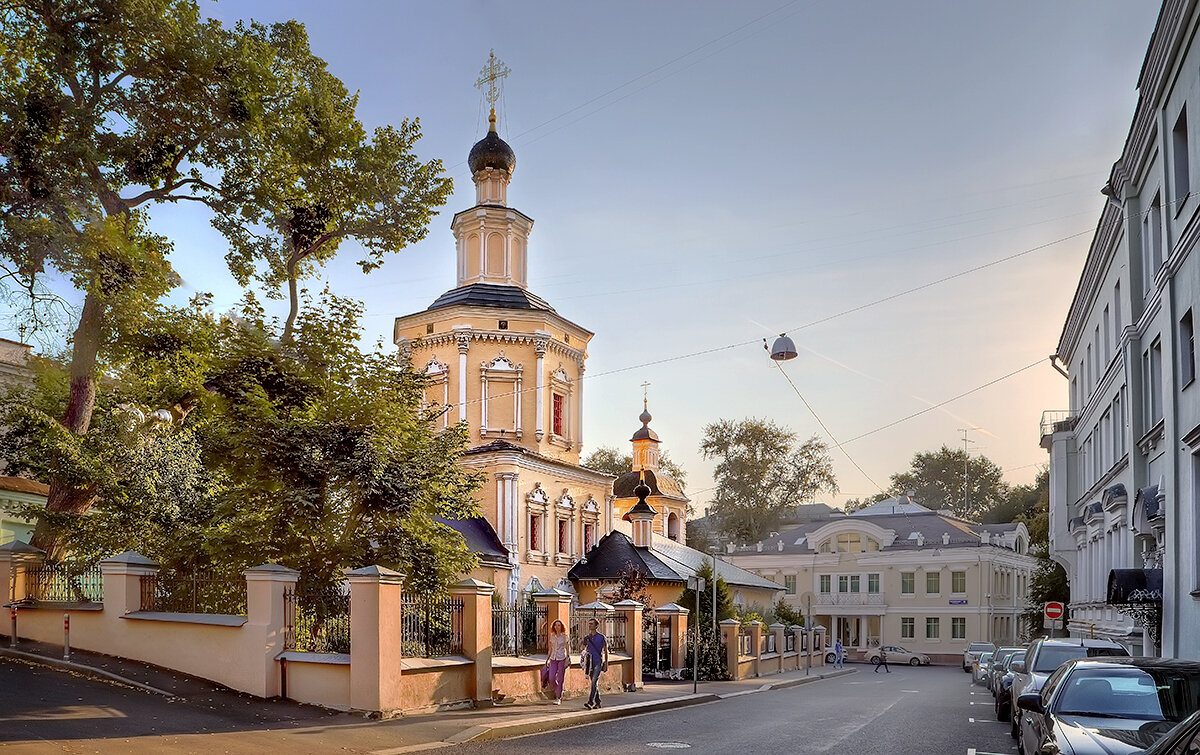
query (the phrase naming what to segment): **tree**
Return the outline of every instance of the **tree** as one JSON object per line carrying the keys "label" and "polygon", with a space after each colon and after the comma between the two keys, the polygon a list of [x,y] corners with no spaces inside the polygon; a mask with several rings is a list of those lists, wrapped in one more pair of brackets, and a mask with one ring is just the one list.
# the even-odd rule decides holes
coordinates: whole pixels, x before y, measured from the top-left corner
{"label": "tree", "polygon": [[754,541],[765,537],[788,508],[812,500],[821,490],[836,494],[838,487],[826,445],[815,436],[798,445],[795,433],[768,420],[749,418],[741,421],[721,420],[706,426],[700,448],[705,458],[719,460],[713,475],[717,485],[710,510],[719,530],[727,537],[744,541]]}
{"label": "tree", "polygon": [[1043,467],[1032,484],[1010,486],[1002,500],[981,515],[982,523],[1004,523],[1018,521],[1024,521],[1029,526],[1030,521],[1038,514],[1040,500],[1045,496],[1048,502],[1049,476],[1048,467]]}
{"label": "tree", "polygon": [[614,602],[630,600],[640,603],[644,606],[643,616],[645,621],[650,621],[655,604],[649,589],[649,581],[644,575],[642,571],[631,562],[627,562],[618,573],[618,579],[613,597]]}
{"label": "tree", "polygon": [[774,621],[781,623],[787,626],[805,626],[805,618],[803,613],[800,609],[794,608],[781,596],[774,605],[772,610]]}
{"label": "tree", "polygon": [[[614,447],[608,446],[601,446],[597,448],[582,461],[582,466],[618,477],[632,470],[633,466],[632,454],[623,453]],[[686,484],[687,472],[669,458],[668,454],[664,450],[659,457],[659,467],[678,482],[682,489]]]}
{"label": "tree", "polygon": [[[65,432],[57,437],[69,457],[88,453],[100,365],[120,333],[135,332],[178,280],[169,263],[170,241],[150,231],[148,209],[158,203],[190,201],[209,207],[236,248],[230,259],[235,275],[246,274],[245,261],[254,257],[241,242],[281,215],[262,187],[299,191],[290,216],[296,240],[306,241],[313,228],[323,231],[309,243],[293,244],[292,277],[302,274],[306,260],[324,260],[336,247],[336,238],[357,235],[369,248],[367,270],[403,238],[417,238],[428,208],[443,200],[446,187],[431,176],[441,164],[417,165],[402,155],[419,133],[410,124],[365,143],[344,89],[309,50],[303,27],[295,23],[226,27],[203,18],[191,0],[70,0],[55,3],[15,0],[0,7],[0,283],[9,302],[21,301],[26,324],[44,328],[49,308],[63,310],[61,299],[47,293],[46,280],[66,280],[83,303],[71,328],[72,351],[67,361],[70,391],[56,421]],[[86,513],[100,492],[100,483],[86,475],[69,479],[51,474],[46,517],[40,519],[34,541],[55,559],[63,552],[52,522]],[[397,168],[398,176],[344,178],[350,167]],[[362,207],[398,197],[411,207],[375,213]],[[344,191],[336,208],[325,198],[331,192]],[[395,190],[405,179],[413,181],[412,194]]]}
{"label": "tree", "polygon": [[[696,592],[685,587],[676,602],[689,610],[689,627],[695,627],[698,621],[702,620],[704,625],[711,626],[713,614],[712,581],[712,567],[711,560],[705,560],[696,571],[696,576],[705,581],[706,587],[700,596],[699,611],[696,610]],[[727,583],[720,576],[717,580],[717,622],[735,617],[737,612],[732,600]]]}
{"label": "tree", "polygon": [[909,471],[892,475],[890,490],[895,495],[912,494],[916,501],[930,508],[948,508],[956,515],[966,519],[976,520],[982,513],[994,507],[1007,494],[1008,486],[1004,483],[1002,469],[984,456],[968,457],[965,452],[944,445],[936,451],[919,452],[914,454]]}

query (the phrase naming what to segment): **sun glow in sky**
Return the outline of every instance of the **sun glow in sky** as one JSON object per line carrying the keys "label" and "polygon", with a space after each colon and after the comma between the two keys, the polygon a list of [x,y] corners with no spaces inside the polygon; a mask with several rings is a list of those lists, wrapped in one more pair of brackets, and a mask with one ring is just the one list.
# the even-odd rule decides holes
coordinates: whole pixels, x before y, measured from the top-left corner
{"label": "sun glow in sky", "polygon": [[[364,277],[348,247],[322,276],[336,293],[362,299],[366,306],[364,345],[390,340],[393,317],[421,310],[454,284],[454,244],[448,220],[475,201],[465,155],[487,127],[483,98],[473,86],[491,48],[512,69],[499,104],[500,132],[518,155],[508,203],[537,221],[530,240],[529,287],[566,317],[593,331],[585,394],[585,451],[602,444],[627,449],[647,380],[654,425],[671,457],[685,466],[698,510],[704,506],[713,468],[697,452],[704,425],[720,418],[771,417],[806,436],[823,432],[763,351],[760,339],[787,330],[800,349],[786,372],[869,477],[882,485],[918,451],[962,443],[961,428],[973,428],[971,449],[1004,466],[1009,482],[1029,482],[1048,456],[1037,444],[1040,413],[1066,407],[1067,383],[1049,365],[1103,203],[1099,191],[1122,147],[1136,101],[1137,74],[1156,18],[1157,4],[1107,0],[996,3],[759,1],[725,2],[289,2],[227,0],[203,9],[223,21],[298,19],[308,27],[313,48],[360,99],[360,117],[370,126],[421,118],[420,156],[443,159],[456,189],[424,240]],[[222,264],[226,245],[197,206],[155,207],[152,226],[176,241],[174,263],[186,282],[179,296],[210,290],[218,307],[230,307],[242,295]],[[842,490],[830,503],[875,493],[877,489],[836,449],[833,458]],[[872,431],[1039,361],[1013,377],[883,431]],[[842,313],[1027,250],[1022,256],[836,317]]]}

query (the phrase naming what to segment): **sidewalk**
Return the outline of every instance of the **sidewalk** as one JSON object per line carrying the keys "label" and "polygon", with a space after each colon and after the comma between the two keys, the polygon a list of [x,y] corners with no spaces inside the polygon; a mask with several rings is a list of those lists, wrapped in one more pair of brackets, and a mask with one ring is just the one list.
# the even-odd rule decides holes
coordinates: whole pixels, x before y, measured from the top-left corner
{"label": "sidewalk", "polygon": [[[702,682],[694,695],[692,682],[648,681],[642,691],[606,695],[602,709],[591,711],[582,708],[583,699],[568,699],[558,707],[545,699],[504,706],[412,715],[381,721],[282,700],[266,700],[231,691],[209,682],[144,664],[82,651],[73,651],[69,664],[62,660],[62,647],[22,641],[16,651],[0,647],[0,655],[50,666],[139,689],[147,695],[133,695],[131,706],[194,705],[229,721],[220,737],[231,750],[290,747],[299,752],[327,748],[391,755],[560,729],[615,718],[717,701],[723,698],[778,689],[854,672],[853,668],[839,671],[817,667],[807,676],[802,671],[734,682]],[[201,733],[182,730],[172,732],[175,744],[182,745]],[[206,747],[217,744],[208,738]],[[203,737],[215,736],[211,729]]]}

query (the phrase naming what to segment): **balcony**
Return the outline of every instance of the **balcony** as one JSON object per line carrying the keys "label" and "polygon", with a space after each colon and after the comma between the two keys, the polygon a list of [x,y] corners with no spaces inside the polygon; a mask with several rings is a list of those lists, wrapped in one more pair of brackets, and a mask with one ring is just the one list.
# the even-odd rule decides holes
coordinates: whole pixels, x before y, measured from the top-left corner
{"label": "balcony", "polygon": [[1066,432],[1074,429],[1078,415],[1068,410],[1047,410],[1042,413],[1040,424],[1040,441],[1044,448],[1046,438],[1058,432]]}
{"label": "balcony", "polygon": [[877,593],[819,593],[815,604],[819,605],[856,606],[886,606],[882,595]]}

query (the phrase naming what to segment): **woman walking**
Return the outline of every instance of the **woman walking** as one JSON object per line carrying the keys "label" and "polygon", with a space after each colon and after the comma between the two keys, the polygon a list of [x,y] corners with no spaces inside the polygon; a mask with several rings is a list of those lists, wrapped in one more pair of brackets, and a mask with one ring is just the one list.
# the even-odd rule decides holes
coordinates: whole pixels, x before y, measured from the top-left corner
{"label": "woman walking", "polygon": [[545,669],[543,673],[543,688],[553,685],[555,696],[554,705],[561,705],[566,670],[569,663],[569,636],[563,623],[559,620],[555,620],[551,626],[548,638],[548,655]]}

